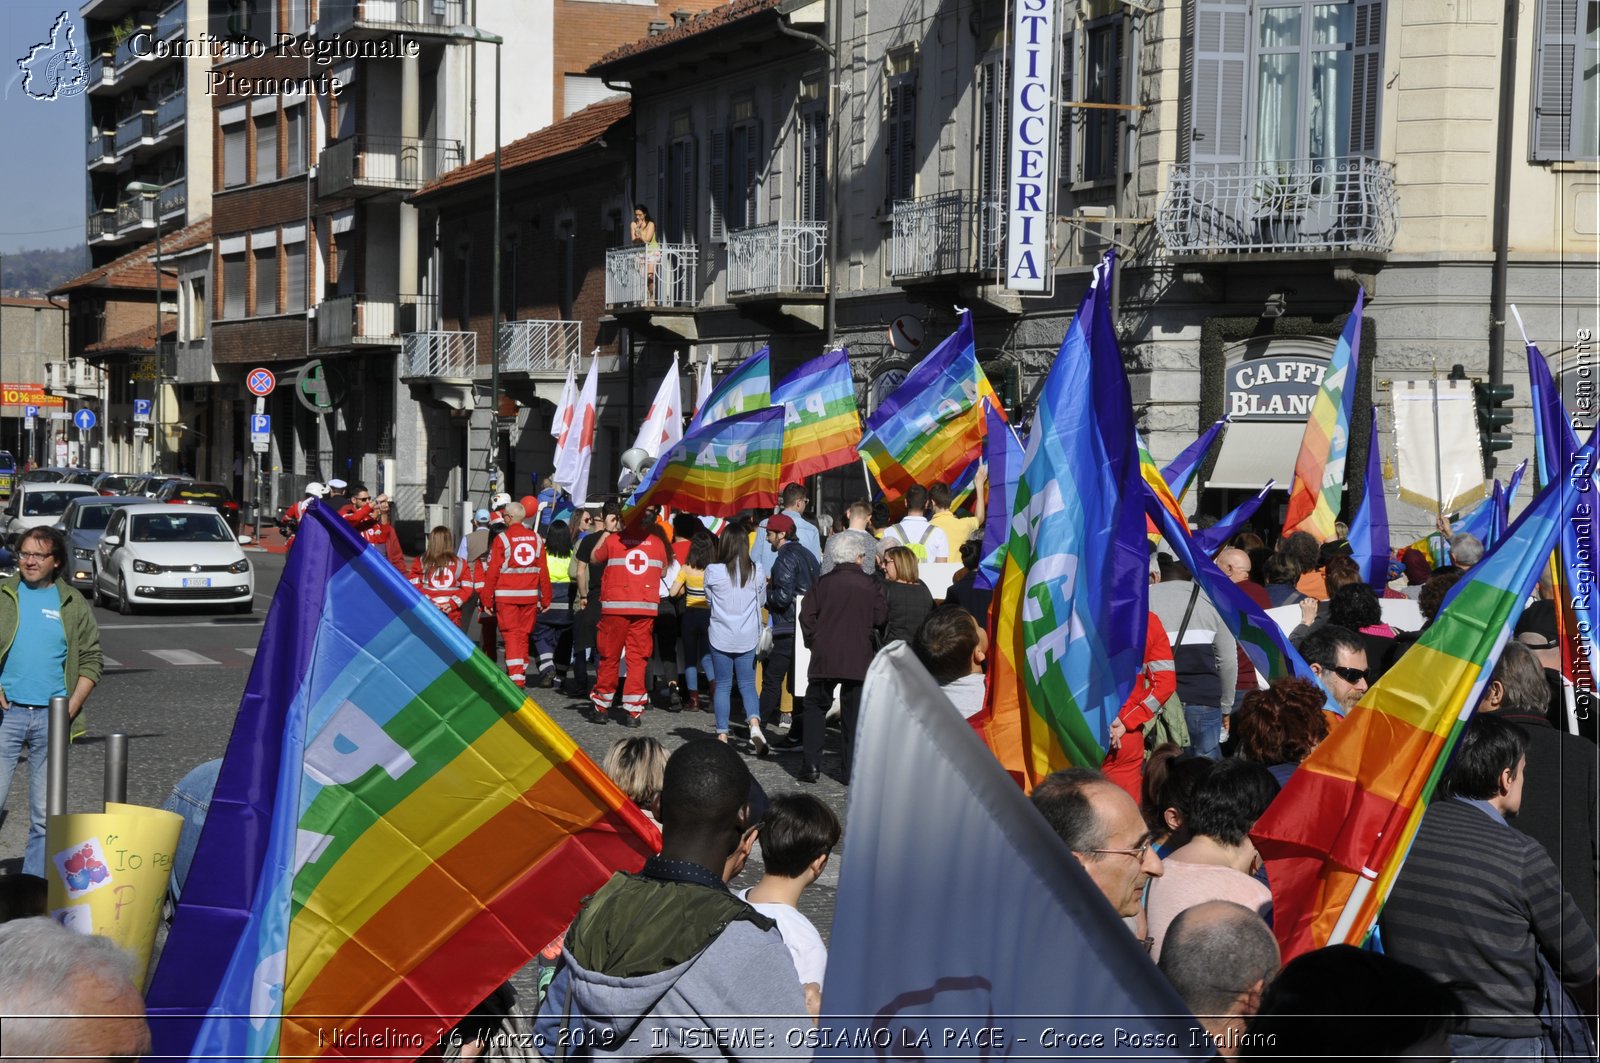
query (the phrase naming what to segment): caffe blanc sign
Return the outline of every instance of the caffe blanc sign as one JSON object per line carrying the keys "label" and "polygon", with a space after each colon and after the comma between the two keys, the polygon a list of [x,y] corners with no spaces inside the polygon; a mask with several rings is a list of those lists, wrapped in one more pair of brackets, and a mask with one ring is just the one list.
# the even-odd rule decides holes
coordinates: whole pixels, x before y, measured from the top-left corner
{"label": "caffe blanc sign", "polygon": [[1228,369],[1225,411],[1234,421],[1302,421],[1306,419],[1327,371],[1327,360],[1303,356],[1259,358],[1236,363]]}
{"label": "caffe blanc sign", "polygon": [[1059,39],[1056,27],[1056,0],[1017,0],[1013,25],[1010,61],[1011,100],[1010,147],[1006,205],[1007,241],[1006,288],[1043,293],[1047,288],[1050,264],[1048,246],[1056,159],[1052,100],[1055,83],[1055,60]]}

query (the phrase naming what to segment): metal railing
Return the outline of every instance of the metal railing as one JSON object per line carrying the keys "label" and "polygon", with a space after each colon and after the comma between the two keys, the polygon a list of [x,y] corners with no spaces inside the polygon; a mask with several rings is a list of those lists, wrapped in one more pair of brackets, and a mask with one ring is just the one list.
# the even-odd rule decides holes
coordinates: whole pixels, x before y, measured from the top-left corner
{"label": "metal railing", "polygon": [[698,245],[683,243],[662,243],[656,251],[639,247],[608,250],[606,262],[606,305],[611,306],[650,306],[693,308],[699,304],[697,277]]}
{"label": "metal railing", "polygon": [[827,223],[818,221],[772,223],[728,234],[727,292],[728,296],[781,293],[816,293],[824,290],[826,283],[825,258]]}
{"label": "metal railing", "polygon": [[113,131],[96,131],[89,138],[87,148],[86,157],[88,165],[92,166],[114,162],[116,153],[114,135]]}
{"label": "metal railing", "polygon": [[388,28],[413,32],[444,31],[454,26],[466,24],[464,0],[323,0],[319,7],[317,26],[319,36],[330,36],[359,24],[376,28]]}
{"label": "metal railing", "polygon": [[113,56],[108,53],[102,53],[91,60],[88,68],[87,79],[87,87],[92,88],[102,85],[114,85],[116,78],[116,74]]}
{"label": "metal railing", "polygon": [[581,354],[582,322],[555,320],[520,320],[504,322],[498,328],[498,343],[502,371],[520,373],[564,372],[570,358]]}
{"label": "metal railing", "polygon": [[116,214],[113,212],[99,211],[88,216],[86,229],[88,240],[106,239],[115,237],[117,232]]}
{"label": "metal railing", "polygon": [[401,339],[401,376],[417,378],[472,378],[477,366],[477,335],[473,332],[445,331],[422,331],[404,334]]}
{"label": "metal railing", "polygon": [[120,155],[139,145],[146,138],[153,138],[155,131],[155,111],[143,111],[122,120],[117,127],[114,140],[116,152]]}
{"label": "metal railing", "polygon": [[168,185],[157,197],[157,208],[159,216],[164,220],[169,216],[185,209],[187,202],[187,194],[186,179]]}
{"label": "metal railing", "polygon": [[143,196],[119,202],[115,217],[115,230],[119,235],[140,227],[153,227],[155,223],[154,201]]}
{"label": "metal railing", "polygon": [[181,89],[158,103],[155,119],[155,130],[159,133],[165,132],[183,122],[186,117],[186,93]]}
{"label": "metal railing", "polygon": [[179,0],[160,13],[151,38],[156,42],[165,42],[180,35],[185,28],[186,18],[186,0]]}
{"label": "metal railing", "polygon": [[329,196],[354,188],[415,190],[463,163],[463,148],[460,141],[394,136],[358,135],[330,143],[321,154],[318,169],[318,195]]}
{"label": "metal railing", "polygon": [[[116,47],[114,55],[114,65],[116,72],[120,74],[129,67],[147,57],[149,53],[148,40],[142,40],[144,33],[153,29],[148,26],[138,26],[134,33],[130,34]],[[141,41],[136,51],[135,41]]]}
{"label": "metal railing", "polygon": [[1393,165],[1376,159],[1351,157],[1334,159],[1174,165],[1168,190],[1157,212],[1157,231],[1165,249],[1176,254],[1195,254],[1335,250],[1385,253],[1391,250],[1398,229],[1399,213]]}
{"label": "metal railing", "polygon": [[997,272],[1003,248],[1004,224],[999,202],[966,190],[897,201],[893,206],[890,273],[896,280],[920,277]]}
{"label": "metal railing", "polygon": [[426,330],[434,324],[436,300],[433,296],[405,294],[381,298],[357,294],[324,299],[317,309],[317,346],[334,348],[362,344],[399,344],[401,335]]}

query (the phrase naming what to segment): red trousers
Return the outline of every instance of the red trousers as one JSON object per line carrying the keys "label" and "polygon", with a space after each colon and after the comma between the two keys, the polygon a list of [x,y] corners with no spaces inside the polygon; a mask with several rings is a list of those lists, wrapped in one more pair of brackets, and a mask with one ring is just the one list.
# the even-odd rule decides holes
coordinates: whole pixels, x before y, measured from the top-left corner
{"label": "red trousers", "polygon": [[595,710],[603,714],[608,712],[618,686],[621,654],[627,652],[628,670],[622,700],[623,708],[632,715],[640,715],[648,705],[646,677],[653,646],[654,616],[633,616],[603,614],[599,622],[597,644],[599,659],[595,685],[590,696]]}
{"label": "red trousers", "polygon": [[526,686],[526,668],[530,645],[531,634],[537,622],[538,608],[534,605],[496,602],[495,617],[505,649],[505,667],[510,678],[519,686]]}

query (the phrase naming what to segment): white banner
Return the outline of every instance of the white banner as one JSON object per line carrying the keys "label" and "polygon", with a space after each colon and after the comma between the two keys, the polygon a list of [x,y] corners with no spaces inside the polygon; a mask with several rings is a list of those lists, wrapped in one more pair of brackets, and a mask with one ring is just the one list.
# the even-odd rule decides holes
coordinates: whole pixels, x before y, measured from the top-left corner
{"label": "white banner", "polygon": [[1006,223],[1007,253],[1006,288],[1043,293],[1049,286],[1049,241],[1052,220],[1056,146],[1054,104],[1056,87],[1055,58],[1060,44],[1056,26],[1056,0],[1017,0],[1011,34],[1010,73],[1010,146],[1005,201],[1000,207]]}
{"label": "white banner", "polygon": [[597,414],[597,380],[599,357],[593,357],[566,430],[558,440],[552,479],[556,486],[568,492],[575,507],[581,507],[587,504],[587,491],[594,443]]}
{"label": "white banner", "polygon": [[1399,495],[1402,501],[1426,510],[1451,512],[1486,497],[1487,490],[1483,469],[1474,396],[1470,380],[1396,380],[1392,385]]}

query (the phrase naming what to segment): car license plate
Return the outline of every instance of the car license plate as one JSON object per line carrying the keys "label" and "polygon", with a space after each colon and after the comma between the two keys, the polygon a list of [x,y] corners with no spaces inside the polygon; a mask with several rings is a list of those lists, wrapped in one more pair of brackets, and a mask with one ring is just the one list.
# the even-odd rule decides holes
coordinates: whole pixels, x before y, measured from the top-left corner
{"label": "car license plate", "polygon": [[212,582],[210,578],[196,577],[183,578],[183,587],[210,587]]}

